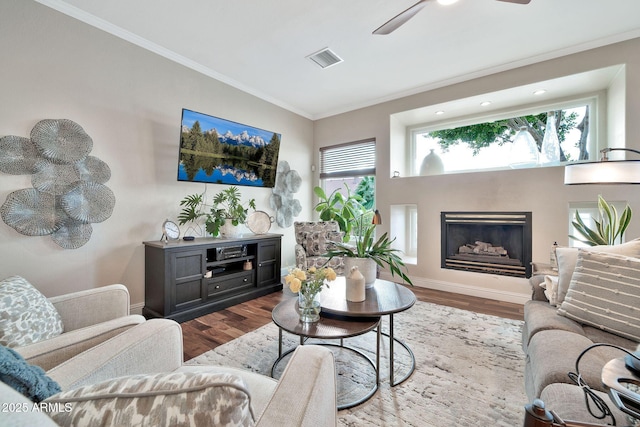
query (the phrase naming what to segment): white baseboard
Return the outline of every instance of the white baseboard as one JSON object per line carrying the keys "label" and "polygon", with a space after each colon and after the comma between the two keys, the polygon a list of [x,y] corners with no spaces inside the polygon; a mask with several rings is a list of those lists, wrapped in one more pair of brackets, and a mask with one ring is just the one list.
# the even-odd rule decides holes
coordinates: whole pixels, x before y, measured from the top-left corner
{"label": "white baseboard", "polygon": [[142,311],[145,304],[143,303],[139,303],[135,304],[131,304],[130,307],[130,312],[131,314],[135,314],[142,315]]}
{"label": "white baseboard", "polygon": [[[491,289],[456,283],[439,281],[422,278],[416,278],[412,277],[411,279],[414,285],[420,287],[478,297],[519,304],[523,304],[532,298],[528,292],[527,294]],[[384,280],[397,281],[397,278],[392,277],[390,273],[382,272],[381,275]]]}
{"label": "white baseboard", "polygon": [[[468,285],[457,283],[440,281],[417,277],[411,278],[415,286],[437,290],[490,299],[524,305],[525,302],[530,300],[531,296],[530,292],[524,293],[492,289],[476,286]],[[391,281],[397,281],[397,277],[393,277],[390,273],[383,271],[380,278]],[[288,268],[282,268],[281,273],[283,277],[290,272]]]}

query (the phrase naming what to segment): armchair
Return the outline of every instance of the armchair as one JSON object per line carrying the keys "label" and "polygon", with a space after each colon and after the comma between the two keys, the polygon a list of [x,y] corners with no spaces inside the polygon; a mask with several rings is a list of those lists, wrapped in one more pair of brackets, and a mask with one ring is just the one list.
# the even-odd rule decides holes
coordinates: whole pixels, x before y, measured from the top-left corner
{"label": "armchair", "polygon": [[327,221],[325,222],[294,222],[295,239],[296,239],[295,251],[296,267],[306,270],[311,267],[319,267],[323,266],[328,262],[327,266],[332,268],[338,275],[342,275],[344,271],[343,257],[335,257],[330,260],[325,254],[333,242],[341,242],[344,235],[336,221]]}
{"label": "armchair", "polygon": [[[216,366],[183,365],[182,331],[179,323],[166,319],[151,319],[70,359],[46,373],[57,382],[63,390],[42,402],[49,417],[42,412],[12,413],[0,413],[0,425],[94,425],[162,426],[241,425],[274,426],[306,426],[335,427],[337,423],[335,369],[333,355],[327,348],[311,345],[298,347],[279,380],[243,370]],[[0,401],[18,405],[29,401],[4,383],[0,383]]]}
{"label": "armchair", "polygon": [[84,351],[101,343],[136,325],[144,322],[145,318],[140,315],[130,315],[129,293],[126,287],[120,284],[115,284],[98,288],[76,292],[47,299],[53,306],[63,325],[62,333],[47,339],[19,346],[13,346],[16,351],[30,363],[41,367],[45,370],[50,369],[79,354]]}

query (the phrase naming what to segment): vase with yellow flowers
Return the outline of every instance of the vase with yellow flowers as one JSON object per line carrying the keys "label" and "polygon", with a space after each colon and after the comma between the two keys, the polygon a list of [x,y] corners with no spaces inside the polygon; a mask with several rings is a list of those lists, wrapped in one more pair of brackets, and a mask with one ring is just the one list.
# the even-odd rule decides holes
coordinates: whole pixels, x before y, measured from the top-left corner
{"label": "vase with yellow flowers", "polygon": [[317,322],[320,316],[321,306],[319,295],[324,286],[330,287],[328,283],[336,279],[336,273],[332,268],[326,267],[318,268],[312,267],[306,271],[299,268],[294,268],[285,278],[285,282],[289,287],[291,291],[298,293],[298,302],[300,318],[301,322],[308,323]]}

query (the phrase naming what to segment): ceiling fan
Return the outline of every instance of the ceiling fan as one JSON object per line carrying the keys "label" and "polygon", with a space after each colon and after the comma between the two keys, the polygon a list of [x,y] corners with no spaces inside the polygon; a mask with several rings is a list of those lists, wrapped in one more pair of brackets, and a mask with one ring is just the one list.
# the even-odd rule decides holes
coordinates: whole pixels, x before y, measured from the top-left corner
{"label": "ceiling fan", "polygon": [[[384,35],[389,34],[397,29],[420,11],[426,4],[433,0],[421,0],[388,21],[377,29],[373,31],[373,34],[380,35]],[[499,1],[527,5],[531,0],[497,0]]]}

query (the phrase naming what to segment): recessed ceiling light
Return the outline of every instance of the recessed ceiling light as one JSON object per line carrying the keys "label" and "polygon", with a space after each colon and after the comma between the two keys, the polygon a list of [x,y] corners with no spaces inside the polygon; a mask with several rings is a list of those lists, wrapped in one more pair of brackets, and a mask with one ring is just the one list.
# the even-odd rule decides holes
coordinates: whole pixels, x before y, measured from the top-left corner
{"label": "recessed ceiling light", "polygon": [[442,5],[450,5],[457,2],[459,0],[436,0]]}
{"label": "recessed ceiling light", "polygon": [[485,107],[490,105],[493,103],[490,101],[484,101],[482,102],[481,102],[480,106]]}
{"label": "recessed ceiling light", "polygon": [[441,115],[445,113],[444,111],[440,110],[438,112],[437,110],[435,114],[437,115]]}
{"label": "recessed ceiling light", "polygon": [[537,95],[541,95],[547,92],[545,89],[541,89],[534,91],[534,93],[533,94],[537,96]]}

